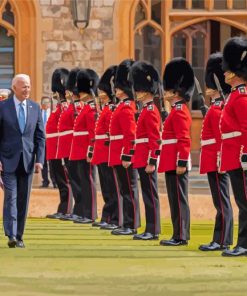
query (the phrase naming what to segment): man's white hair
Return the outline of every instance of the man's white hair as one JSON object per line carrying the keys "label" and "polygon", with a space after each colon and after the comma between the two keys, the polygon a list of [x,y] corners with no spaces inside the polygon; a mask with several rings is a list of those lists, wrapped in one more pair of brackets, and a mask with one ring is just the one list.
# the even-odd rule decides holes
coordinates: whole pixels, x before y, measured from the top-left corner
{"label": "man's white hair", "polygon": [[13,79],[12,82],[12,88],[17,82],[17,81],[21,80],[28,81],[30,84],[30,76],[26,74],[16,74]]}

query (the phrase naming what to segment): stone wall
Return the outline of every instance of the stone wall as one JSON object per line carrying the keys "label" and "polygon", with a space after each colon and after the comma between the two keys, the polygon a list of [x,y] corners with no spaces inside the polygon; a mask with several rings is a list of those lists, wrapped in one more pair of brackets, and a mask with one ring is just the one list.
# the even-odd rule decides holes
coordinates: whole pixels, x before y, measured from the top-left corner
{"label": "stone wall", "polygon": [[89,25],[82,34],[78,30],[73,23],[70,6],[72,2],[69,0],[39,0],[43,27],[41,36],[44,47],[43,70],[43,93],[46,94],[50,93],[51,89],[50,85],[51,75],[54,69],[58,67],[65,67],[69,69],[77,66],[82,67],[89,67],[94,69],[97,73],[102,74],[105,67],[104,62],[104,44],[105,42],[113,39],[113,13],[115,0],[92,0],[91,15]]}

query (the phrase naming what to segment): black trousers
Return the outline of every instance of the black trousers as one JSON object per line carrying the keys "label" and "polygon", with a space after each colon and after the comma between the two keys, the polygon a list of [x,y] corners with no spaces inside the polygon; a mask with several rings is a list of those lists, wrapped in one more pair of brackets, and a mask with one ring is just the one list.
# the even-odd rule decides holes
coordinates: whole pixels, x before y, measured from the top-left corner
{"label": "black trousers", "polygon": [[24,232],[27,213],[32,181],[33,173],[26,173],[23,162],[23,158],[21,155],[16,171],[12,173],[2,172],[2,177],[4,185],[4,195],[3,218],[3,222],[5,234],[7,237],[14,236],[18,239],[22,239],[23,234]]}
{"label": "black trousers", "polygon": [[49,185],[50,181],[49,180],[49,174],[53,185],[55,185],[56,184],[54,174],[50,164],[50,161],[47,161],[46,156],[45,157],[42,172],[41,170],[42,180],[43,185]]}
{"label": "black trousers", "polygon": [[231,204],[230,200],[229,185],[229,178],[228,174],[220,174],[217,172],[210,172],[207,174],[214,205],[217,212],[216,214],[214,232],[213,237],[213,241],[219,244],[224,245],[231,245],[233,242],[233,213]]}
{"label": "black trousers", "polygon": [[138,168],[138,174],[139,172],[142,194],[145,207],[146,227],[145,232],[148,232],[154,234],[159,234],[160,232],[160,208],[158,192],[157,173],[156,169],[152,174],[147,174],[145,171],[145,167],[141,168]]}
{"label": "black trousers", "polygon": [[61,159],[54,159],[49,161],[54,174],[55,181],[58,187],[60,196],[60,202],[58,206],[57,212],[65,214],[67,213],[71,213],[73,200],[72,199],[72,192],[71,187],[69,181],[67,172],[63,164]]}
{"label": "black trousers", "polygon": [[76,189],[75,198],[78,205],[74,213],[80,216],[88,218],[94,220],[97,218],[97,206],[96,183],[96,167],[90,163],[88,163],[85,158],[84,160],[71,161],[72,166],[71,169],[71,173],[73,168],[74,173],[70,176],[73,181]]}
{"label": "black trousers", "polygon": [[181,175],[177,175],[175,171],[170,171],[165,173],[165,177],[169,202],[173,227],[173,234],[172,238],[177,239],[186,240],[190,240],[190,211],[188,201],[188,171]]}
{"label": "black trousers", "polygon": [[239,209],[239,219],[238,238],[237,245],[244,248],[247,248],[247,171],[243,171],[242,168],[238,168],[240,169],[233,170],[228,172],[230,176],[231,183],[236,203]]}
{"label": "black trousers", "polygon": [[134,229],[140,228],[140,217],[139,196],[138,191],[137,174],[137,170],[132,168],[132,166],[125,168],[121,165],[116,165],[118,166],[114,166],[115,173],[116,173],[120,196],[121,196],[122,202],[119,202],[119,208],[122,204],[122,209],[118,209],[123,212],[123,227]]}
{"label": "black trousers", "polygon": [[101,221],[117,225],[119,225],[120,220],[119,222],[118,200],[118,190],[117,185],[115,182],[115,180],[113,172],[113,168],[108,166],[108,163],[102,163],[98,165],[97,164],[98,169],[99,177],[104,204],[102,211],[102,214]]}

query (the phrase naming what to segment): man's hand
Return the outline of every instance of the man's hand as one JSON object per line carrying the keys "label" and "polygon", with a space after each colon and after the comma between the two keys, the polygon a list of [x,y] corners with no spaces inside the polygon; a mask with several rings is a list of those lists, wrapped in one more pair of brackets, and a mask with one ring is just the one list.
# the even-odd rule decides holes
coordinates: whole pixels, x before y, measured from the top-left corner
{"label": "man's hand", "polygon": [[177,166],[176,170],[176,174],[181,175],[185,173],[186,171],[186,167],[183,167]]}
{"label": "man's hand", "polygon": [[148,174],[150,174],[154,172],[155,170],[155,165],[148,164],[145,169],[145,172]]}
{"label": "man's hand", "polygon": [[131,162],[127,161],[122,161],[122,166],[127,169],[131,164]]}
{"label": "man's hand", "polygon": [[3,171],[3,167],[1,161],[0,164],[0,172]]}
{"label": "man's hand", "polygon": [[40,173],[43,168],[43,165],[40,163],[35,163],[34,168],[34,173]]}

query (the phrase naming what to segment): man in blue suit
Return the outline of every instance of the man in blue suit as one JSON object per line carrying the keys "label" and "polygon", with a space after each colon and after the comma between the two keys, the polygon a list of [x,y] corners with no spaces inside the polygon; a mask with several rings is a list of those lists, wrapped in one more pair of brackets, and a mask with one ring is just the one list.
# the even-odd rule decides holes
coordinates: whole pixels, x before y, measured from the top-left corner
{"label": "man in blue suit", "polygon": [[4,224],[5,235],[9,237],[8,246],[11,248],[19,247],[24,248],[23,237],[33,174],[33,171],[37,172],[41,171],[44,159],[45,143],[45,139],[43,123],[40,110],[39,105],[29,99],[31,86],[29,76],[24,74],[18,74],[13,78],[12,85],[14,96],[4,101],[0,101],[0,169],[3,182],[4,194],[3,225]]}

